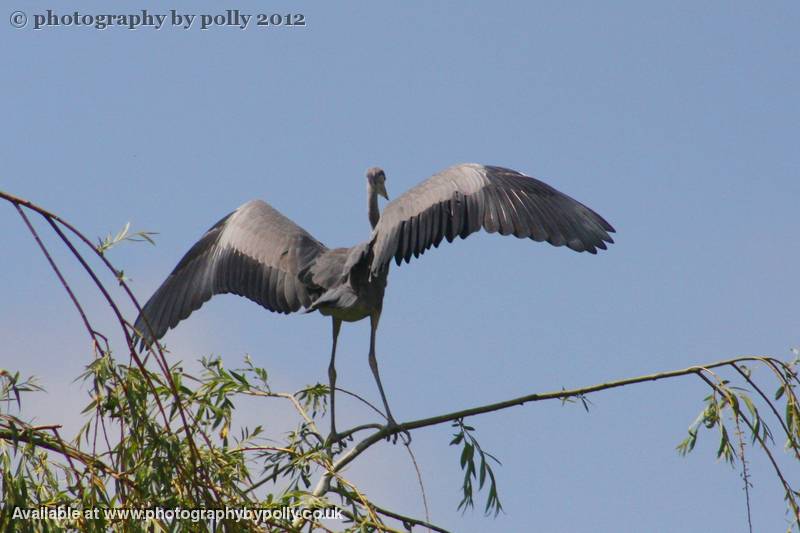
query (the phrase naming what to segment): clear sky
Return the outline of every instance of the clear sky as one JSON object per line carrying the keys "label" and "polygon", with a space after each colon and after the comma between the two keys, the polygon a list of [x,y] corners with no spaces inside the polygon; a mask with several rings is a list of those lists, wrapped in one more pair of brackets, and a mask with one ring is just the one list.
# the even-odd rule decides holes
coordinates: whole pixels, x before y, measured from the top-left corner
{"label": "clear sky", "polygon": [[[681,367],[749,353],[787,357],[798,343],[800,140],[800,6],[795,2],[502,2],[238,2],[228,6],[249,13],[305,13],[306,28],[174,28],[126,30],[71,27],[32,29],[33,16],[51,8],[62,14],[150,12],[223,13],[222,3],[176,1],[156,7],[150,2],[5,3],[0,26],[0,89],[4,127],[0,129],[0,189],[26,197],[66,217],[94,238],[131,222],[134,228],[160,232],[157,246],[126,245],[110,253],[143,302],[205,229],[249,198],[263,198],[330,246],[349,246],[368,237],[364,170],[376,164],[386,169],[389,194],[394,197],[443,167],[469,161],[512,167],[543,179],[598,211],[617,228],[617,243],[598,257],[499,235],[477,235],[437,249],[391,273],[378,340],[382,376],[394,413],[402,421],[523,395]],[[688,378],[597,394],[590,413],[575,405],[533,404],[473,419],[481,444],[504,463],[497,471],[505,512],[496,519],[456,511],[462,476],[448,426],[418,431],[413,438],[435,523],[459,531],[746,531],[744,496],[738,471],[714,460],[716,436],[702,433],[695,454],[681,459],[674,449],[701,408],[706,389]],[[88,398],[73,380],[91,359],[79,319],[11,207],[0,209],[0,366],[38,375],[50,393],[31,396],[23,414],[77,428],[77,413]],[[276,316],[239,297],[217,297],[165,338],[177,358],[188,360],[215,353],[235,368],[246,353],[271,372],[276,388],[292,390],[326,379],[331,325],[323,316]],[[422,516],[419,491],[404,448],[383,443],[345,473],[382,506]],[[368,323],[344,327],[337,359],[341,386],[380,401],[367,364]],[[765,460],[752,453],[754,530],[782,531],[786,525],[781,492]],[[369,413],[345,398],[338,404],[342,425],[371,420]],[[271,404],[248,403],[239,421],[271,424]],[[112,328],[95,296],[85,296],[98,324]],[[13,28],[8,17],[17,8],[29,15],[26,28]],[[69,277],[91,295],[75,268],[66,267]]]}

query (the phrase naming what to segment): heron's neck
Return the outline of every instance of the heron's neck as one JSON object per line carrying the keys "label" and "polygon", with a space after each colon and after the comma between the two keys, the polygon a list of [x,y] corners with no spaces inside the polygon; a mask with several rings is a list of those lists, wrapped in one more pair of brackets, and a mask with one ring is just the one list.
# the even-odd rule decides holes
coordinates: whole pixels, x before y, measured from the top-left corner
{"label": "heron's neck", "polygon": [[378,223],[380,218],[380,213],[378,205],[378,194],[371,185],[368,185],[368,209],[369,219],[373,230]]}

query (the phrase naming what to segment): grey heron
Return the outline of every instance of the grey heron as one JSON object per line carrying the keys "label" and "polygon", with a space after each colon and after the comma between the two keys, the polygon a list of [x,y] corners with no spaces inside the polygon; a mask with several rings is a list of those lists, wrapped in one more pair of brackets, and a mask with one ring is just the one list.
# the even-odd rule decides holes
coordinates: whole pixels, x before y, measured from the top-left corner
{"label": "grey heron", "polygon": [[331,439],[336,439],[335,419],[336,347],[342,321],[353,322],[370,317],[371,328],[368,361],[382,400],[388,424],[396,427],[381,381],[376,356],[376,337],[391,259],[400,265],[447,240],[462,239],[479,230],[530,239],[593,254],[613,241],[614,228],[595,211],[539,180],[507,168],[474,164],[462,164],[450,167],[420,183],[379,210],[378,196],[388,199],[385,172],[376,166],[367,170],[368,217],[373,230],[367,240],[352,247],[330,249],[263,200],[251,200],[217,222],[189,250],[143,308],[135,325],[144,346],[160,338],[214,295],[230,293],[246,297],[273,312],[317,311],[332,318],[332,346],[328,373],[330,389]]}

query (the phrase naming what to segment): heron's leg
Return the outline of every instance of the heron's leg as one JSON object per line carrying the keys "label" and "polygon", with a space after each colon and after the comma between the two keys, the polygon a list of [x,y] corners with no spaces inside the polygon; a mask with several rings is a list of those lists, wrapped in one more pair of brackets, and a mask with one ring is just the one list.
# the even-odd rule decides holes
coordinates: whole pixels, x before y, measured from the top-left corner
{"label": "heron's leg", "polygon": [[331,433],[330,434],[329,439],[336,439],[335,418],[335,391],[336,379],[335,360],[337,341],[341,325],[341,320],[336,318],[332,318],[333,330],[332,329],[333,337],[332,350],[330,362],[328,370],[329,381],[330,391],[329,389],[330,403]]}
{"label": "heron's leg", "polygon": [[380,378],[378,366],[375,352],[376,334],[380,317],[380,312],[371,314],[371,333],[370,340],[369,363],[371,369],[377,384],[384,406],[389,424],[392,425],[397,425],[389,407]]}
{"label": "heron's leg", "polygon": [[[381,311],[371,314],[371,333],[370,342],[369,363],[377,384],[386,412],[388,427],[395,428],[399,425],[394,418],[389,407],[381,382],[375,352],[375,346],[376,334]],[[406,430],[401,430],[405,436],[404,441],[407,446],[411,441],[411,434]],[[391,440],[396,443],[398,434],[399,433],[395,433]]]}

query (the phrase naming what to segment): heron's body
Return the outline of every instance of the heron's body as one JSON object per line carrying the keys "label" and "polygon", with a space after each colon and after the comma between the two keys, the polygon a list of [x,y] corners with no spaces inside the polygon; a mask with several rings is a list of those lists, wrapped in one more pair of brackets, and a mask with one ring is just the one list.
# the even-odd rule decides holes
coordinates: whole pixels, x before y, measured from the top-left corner
{"label": "heron's body", "polygon": [[[375,353],[375,340],[391,260],[408,262],[446,239],[464,238],[482,228],[489,232],[531,239],[594,254],[613,241],[608,233],[615,231],[598,213],[542,182],[506,168],[469,164],[453,166],[417,185],[379,211],[378,196],[387,197],[383,170],[372,168],[367,173],[368,212],[372,230],[368,240],[350,248],[330,249],[262,200],[249,201],[209,229],[189,251],[146,304],[135,325],[145,344],[159,338],[215,294],[232,293],[247,297],[273,312],[290,313],[303,309],[333,317],[333,345],[329,370],[332,416],[336,376],[334,360],[341,321],[352,322],[371,318],[370,362],[390,423],[394,423],[380,380]],[[332,436],[335,431],[332,417]]]}
{"label": "heron's body", "polygon": [[[369,275],[368,256],[359,257],[364,244],[351,248],[338,248],[321,255],[309,268],[312,283],[315,277],[322,285],[325,290],[313,303],[308,311],[318,311],[323,315],[347,322],[357,322],[376,312],[380,313],[388,276],[388,270],[373,277]],[[342,272],[347,272],[346,280],[341,280]],[[351,266],[347,264],[348,257],[355,263]]]}

